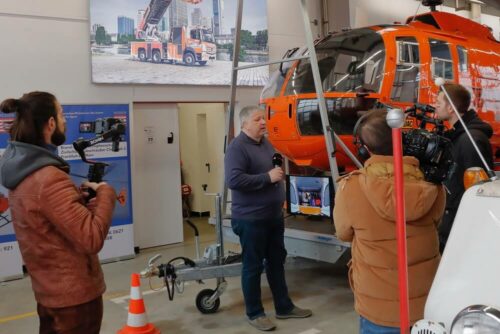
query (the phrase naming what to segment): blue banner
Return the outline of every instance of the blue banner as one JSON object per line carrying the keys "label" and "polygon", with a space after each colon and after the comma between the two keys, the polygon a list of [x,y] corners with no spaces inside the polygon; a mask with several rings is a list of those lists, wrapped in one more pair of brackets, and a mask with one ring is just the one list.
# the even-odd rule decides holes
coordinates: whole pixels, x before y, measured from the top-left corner
{"label": "blue banner", "polygon": [[104,247],[99,256],[102,261],[113,259],[134,256],[133,243],[132,212],[131,181],[129,130],[129,104],[123,104],[119,105],[63,105],[63,109],[66,120],[66,142],[58,148],[60,156],[70,164],[71,170],[70,174],[75,184],[79,185],[88,178],[90,164],[83,162],[78,154],[74,149],[72,143],[78,139],[91,139],[109,130],[117,122],[123,123],[126,128],[125,134],[121,135],[117,151],[113,151],[113,143],[109,141],[102,142],[96,145],[88,147],[84,150],[87,160],[107,163],[102,180],[112,186],[118,195],[111,228],[108,234]]}
{"label": "blue banner", "polygon": [[[17,241],[15,235],[10,212],[9,207],[8,190],[1,185],[0,186],[0,281],[23,277],[22,266],[22,260]],[[0,156],[2,155],[9,141],[10,137],[8,130],[14,119],[14,115],[0,113]]]}

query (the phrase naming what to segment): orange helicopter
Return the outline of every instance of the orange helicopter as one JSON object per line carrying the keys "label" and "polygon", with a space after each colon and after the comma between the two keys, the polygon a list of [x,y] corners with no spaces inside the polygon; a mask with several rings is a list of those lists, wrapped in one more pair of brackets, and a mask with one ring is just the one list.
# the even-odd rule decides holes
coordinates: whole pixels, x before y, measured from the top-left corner
{"label": "orange helicopter", "polygon": [[[351,151],[355,152],[352,135],[357,120],[363,113],[381,104],[405,109],[416,104],[434,104],[438,93],[434,80],[438,77],[461,84],[470,90],[472,98],[472,106],[481,118],[492,125],[494,132],[491,140],[495,162],[500,162],[500,45],[488,27],[457,15],[435,11],[435,6],[441,4],[440,0],[426,0],[423,4],[431,6],[431,12],[408,18],[405,24],[390,24],[354,29],[332,34],[316,42],[315,46],[330,125]],[[275,148],[299,166],[309,166],[325,170],[330,169],[311,67],[308,58],[285,63],[272,75],[261,95],[261,103],[265,106],[269,139]],[[336,155],[338,167],[347,171],[356,167],[341,148],[337,147]],[[289,50],[285,57],[307,55],[307,47]],[[406,127],[417,127],[417,119],[408,119]]]}

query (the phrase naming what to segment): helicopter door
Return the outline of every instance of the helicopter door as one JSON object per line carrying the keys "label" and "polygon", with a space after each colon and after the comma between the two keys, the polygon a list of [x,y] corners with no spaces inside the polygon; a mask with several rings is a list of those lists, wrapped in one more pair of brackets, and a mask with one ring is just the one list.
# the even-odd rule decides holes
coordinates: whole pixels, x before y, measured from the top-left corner
{"label": "helicopter door", "polygon": [[414,37],[396,37],[397,57],[397,63],[391,94],[391,100],[401,102],[417,103],[418,99],[420,76],[420,60],[419,45],[417,41]]}

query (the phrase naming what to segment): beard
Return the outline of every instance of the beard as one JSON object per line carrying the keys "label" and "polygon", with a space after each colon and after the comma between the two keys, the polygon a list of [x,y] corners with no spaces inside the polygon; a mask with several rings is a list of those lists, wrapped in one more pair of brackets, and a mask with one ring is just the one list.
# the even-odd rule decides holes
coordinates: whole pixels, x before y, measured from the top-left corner
{"label": "beard", "polygon": [[51,137],[51,141],[53,145],[58,146],[62,145],[65,142],[66,138],[64,131],[60,130],[59,127],[57,127]]}

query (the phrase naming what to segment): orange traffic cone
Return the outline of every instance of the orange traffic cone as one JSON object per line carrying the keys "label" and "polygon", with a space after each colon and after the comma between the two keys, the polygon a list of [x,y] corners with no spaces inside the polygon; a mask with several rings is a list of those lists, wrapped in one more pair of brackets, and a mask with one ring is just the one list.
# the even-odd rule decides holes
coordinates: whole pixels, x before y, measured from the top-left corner
{"label": "orange traffic cone", "polygon": [[153,324],[149,323],[147,317],[144,303],[140,289],[140,281],[139,274],[133,273],[131,276],[131,289],[127,324],[123,328],[116,333],[119,334],[159,334],[161,333]]}

